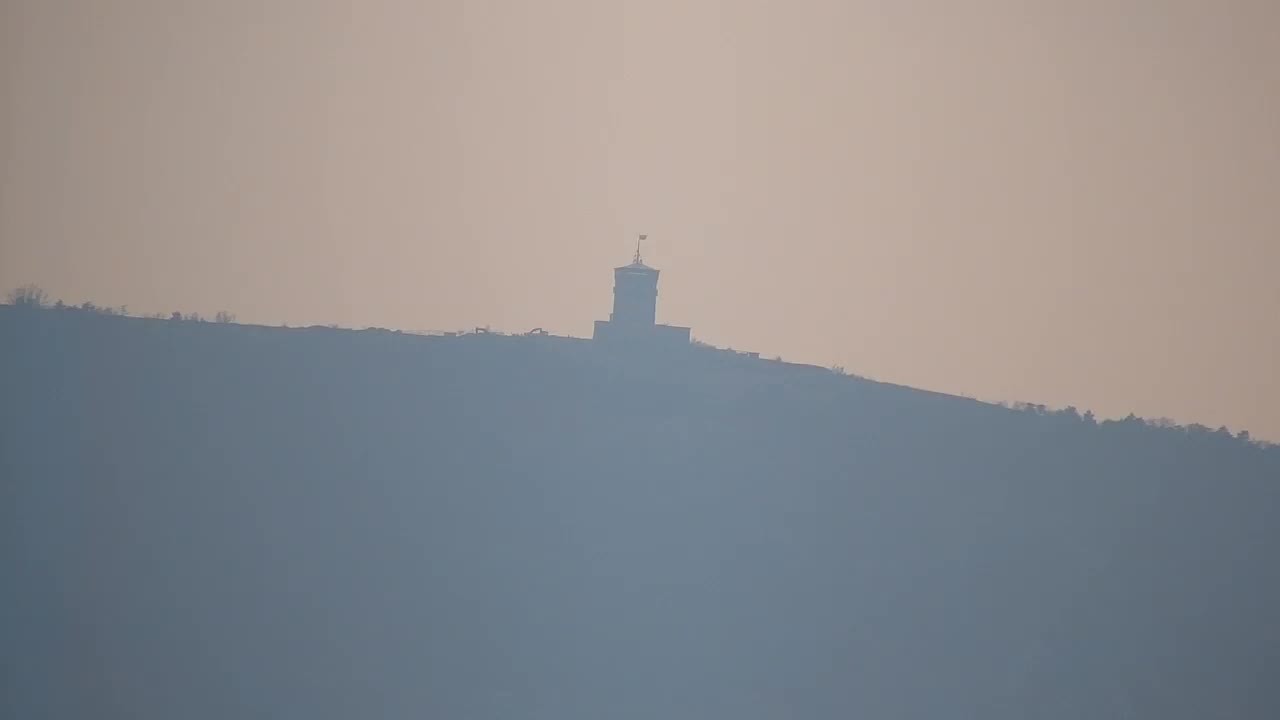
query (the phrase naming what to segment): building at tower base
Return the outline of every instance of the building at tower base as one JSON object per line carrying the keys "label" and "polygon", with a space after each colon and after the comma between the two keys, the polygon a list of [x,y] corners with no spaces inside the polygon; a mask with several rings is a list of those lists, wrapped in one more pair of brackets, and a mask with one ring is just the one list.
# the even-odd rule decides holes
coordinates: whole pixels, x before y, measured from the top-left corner
{"label": "building at tower base", "polygon": [[641,346],[660,346],[677,347],[689,345],[691,328],[687,327],[659,324],[644,326],[627,325],[605,320],[597,320],[594,324],[593,340],[621,345],[626,344]]}

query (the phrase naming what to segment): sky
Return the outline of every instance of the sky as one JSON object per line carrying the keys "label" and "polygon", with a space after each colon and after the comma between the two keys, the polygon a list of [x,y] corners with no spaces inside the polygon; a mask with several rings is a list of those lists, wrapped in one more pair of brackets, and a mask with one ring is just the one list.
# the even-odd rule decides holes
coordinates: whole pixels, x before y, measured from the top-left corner
{"label": "sky", "polygon": [[778,2],[678,0],[408,1],[0,0],[0,288],[36,282],[58,299],[129,307],[130,313],[229,311],[246,323],[452,330],[475,327],[587,336],[611,306],[611,267],[629,262],[637,233],[648,233],[645,261],[661,269],[659,321],[689,326],[702,341],[954,394],[1217,425],[1280,439],[1280,3],[1236,0]]}

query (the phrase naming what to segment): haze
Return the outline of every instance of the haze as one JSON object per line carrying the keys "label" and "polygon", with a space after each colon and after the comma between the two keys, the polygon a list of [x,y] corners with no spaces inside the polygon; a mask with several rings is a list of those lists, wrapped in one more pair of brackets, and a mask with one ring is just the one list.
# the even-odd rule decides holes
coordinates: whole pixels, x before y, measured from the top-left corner
{"label": "haze", "polygon": [[608,316],[612,266],[628,261],[636,232],[650,233],[646,260],[663,270],[658,318],[687,326],[703,340],[947,392],[1249,429],[1257,436],[1280,440],[1280,284],[1280,7],[1271,2],[787,2],[243,2],[0,0],[0,287],[36,282],[57,298],[129,306],[131,312],[230,310],[245,322],[446,330],[477,326],[589,336],[592,319]]}

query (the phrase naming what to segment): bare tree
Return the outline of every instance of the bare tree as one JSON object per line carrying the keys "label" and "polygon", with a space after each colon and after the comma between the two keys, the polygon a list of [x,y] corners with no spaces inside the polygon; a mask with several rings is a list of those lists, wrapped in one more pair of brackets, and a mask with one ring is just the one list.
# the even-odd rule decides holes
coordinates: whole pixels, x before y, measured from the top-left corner
{"label": "bare tree", "polygon": [[40,308],[46,305],[48,297],[46,292],[38,286],[33,284],[27,284],[16,289],[10,292],[8,296],[8,301],[12,305],[30,308]]}
{"label": "bare tree", "polygon": [[219,311],[215,317],[215,322],[225,324],[235,322],[235,315],[226,311]]}

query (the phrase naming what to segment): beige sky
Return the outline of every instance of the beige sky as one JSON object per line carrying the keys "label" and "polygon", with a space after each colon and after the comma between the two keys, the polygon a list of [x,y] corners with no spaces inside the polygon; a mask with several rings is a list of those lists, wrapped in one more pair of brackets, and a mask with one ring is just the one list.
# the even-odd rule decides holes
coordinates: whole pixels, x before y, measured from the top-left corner
{"label": "beige sky", "polygon": [[636,232],[652,236],[646,259],[663,270],[658,316],[712,342],[948,392],[1231,426],[1280,440],[1280,4],[1273,0],[778,2],[671,0],[410,1],[0,0],[0,287],[36,282],[67,301],[128,304],[132,312],[227,310],[250,322],[449,329],[475,326],[589,335],[592,319],[608,316],[612,266],[627,261]]}

